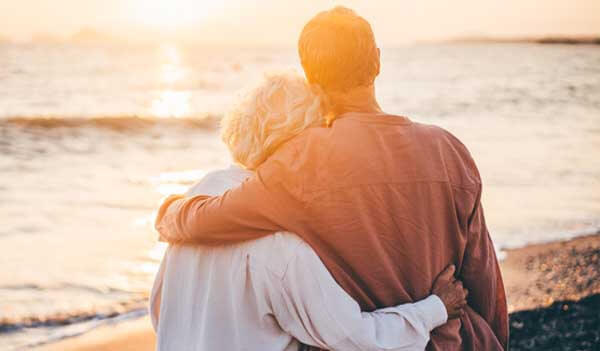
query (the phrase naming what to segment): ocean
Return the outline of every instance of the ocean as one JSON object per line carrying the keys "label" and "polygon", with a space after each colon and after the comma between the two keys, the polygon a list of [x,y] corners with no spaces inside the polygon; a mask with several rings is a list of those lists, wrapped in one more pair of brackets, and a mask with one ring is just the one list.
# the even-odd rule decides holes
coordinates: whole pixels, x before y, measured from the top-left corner
{"label": "ocean", "polygon": [[[293,68],[301,72],[295,49],[238,49],[162,46],[0,44],[0,266],[0,350],[19,350],[85,332],[97,326],[143,315],[153,278],[164,249],[152,227],[155,210],[164,195],[185,190],[209,170],[229,166],[229,155],[217,136],[216,122],[243,88],[260,77],[263,72]],[[421,44],[382,50],[382,70],[377,82],[377,95],[385,111],[446,128],[466,143],[478,164],[484,184],[483,202],[490,232],[498,250],[596,232],[600,227],[600,46],[520,44]]]}

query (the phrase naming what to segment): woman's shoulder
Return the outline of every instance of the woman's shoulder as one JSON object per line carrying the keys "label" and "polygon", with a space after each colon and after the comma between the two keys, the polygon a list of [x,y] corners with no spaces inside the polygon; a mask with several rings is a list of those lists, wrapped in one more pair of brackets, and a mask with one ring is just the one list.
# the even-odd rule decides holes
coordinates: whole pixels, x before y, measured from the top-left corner
{"label": "woman's shoulder", "polygon": [[296,234],[288,232],[278,232],[251,242],[248,248],[248,254],[250,266],[255,269],[263,269],[281,278],[285,276],[286,271],[290,264],[300,256],[305,256],[307,252],[315,253],[310,246]]}
{"label": "woman's shoulder", "polygon": [[245,179],[252,175],[252,172],[243,169],[235,166],[229,168],[210,171],[204,174],[200,180],[187,191],[186,195],[190,196],[199,195],[205,195],[216,196],[220,195],[226,191],[241,184]]}

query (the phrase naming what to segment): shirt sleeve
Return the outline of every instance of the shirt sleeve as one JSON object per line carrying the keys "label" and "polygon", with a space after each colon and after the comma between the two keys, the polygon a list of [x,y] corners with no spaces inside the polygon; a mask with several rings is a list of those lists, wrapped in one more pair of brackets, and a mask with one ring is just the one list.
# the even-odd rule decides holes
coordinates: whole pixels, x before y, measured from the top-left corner
{"label": "shirt sleeve", "polygon": [[445,306],[435,294],[419,302],[399,305],[370,312],[361,312],[359,305],[338,285],[314,251],[304,242],[293,260],[289,264],[283,278],[274,277],[268,290],[274,315],[283,329],[303,343],[325,349],[338,350],[406,350],[425,349],[430,337],[430,331],[446,322],[447,316]]}
{"label": "shirt sleeve", "polygon": [[508,344],[508,320],[507,303],[503,281],[495,250],[486,225],[481,201],[481,186],[480,186],[473,211],[468,222],[468,241],[459,278],[469,291],[468,303],[490,326],[499,341],[506,350]]}
{"label": "shirt sleeve", "polygon": [[263,165],[258,171],[239,186],[226,192],[221,196],[210,197],[201,195],[190,197],[168,198],[159,209],[155,224],[161,239],[173,243],[192,243],[208,245],[215,245],[239,242],[258,238],[283,229],[297,231],[303,218],[302,203],[299,197],[296,183],[283,164],[277,161],[272,161]]}

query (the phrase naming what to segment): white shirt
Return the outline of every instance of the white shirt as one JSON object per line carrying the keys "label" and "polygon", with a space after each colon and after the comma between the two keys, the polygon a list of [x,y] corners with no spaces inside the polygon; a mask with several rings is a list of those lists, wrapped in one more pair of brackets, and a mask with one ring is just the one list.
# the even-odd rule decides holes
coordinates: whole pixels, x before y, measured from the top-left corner
{"label": "white shirt", "polygon": [[[229,246],[214,247],[170,245],[166,252],[156,277],[151,295],[150,309],[153,325],[157,333],[157,350],[253,350],[268,351],[299,350],[300,343],[334,350],[423,350],[429,340],[430,331],[447,321],[446,309],[439,298],[433,294],[420,302],[381,309],[370,313],[362,313],[359,306],[336,282],[314,251],[295,234],[281,232],[256,240]],[[240,184],[251,173],[234,167],[210,173],[187,194],[219,195],[227,190]]]}

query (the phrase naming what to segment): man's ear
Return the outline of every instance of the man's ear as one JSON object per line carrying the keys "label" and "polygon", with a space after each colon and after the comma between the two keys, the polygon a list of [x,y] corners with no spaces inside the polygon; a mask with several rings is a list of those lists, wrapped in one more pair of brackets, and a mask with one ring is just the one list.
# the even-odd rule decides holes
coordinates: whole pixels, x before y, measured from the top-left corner
{"label": "man's ear", "polygon": [[380,61],[381,51],[380,53],[380,48],[377,48],[377,69],[376,76],[378,76],[380,72],[380,65],[381,67]]}

